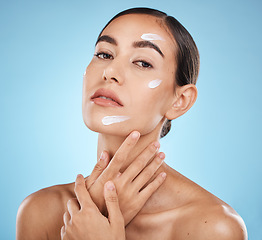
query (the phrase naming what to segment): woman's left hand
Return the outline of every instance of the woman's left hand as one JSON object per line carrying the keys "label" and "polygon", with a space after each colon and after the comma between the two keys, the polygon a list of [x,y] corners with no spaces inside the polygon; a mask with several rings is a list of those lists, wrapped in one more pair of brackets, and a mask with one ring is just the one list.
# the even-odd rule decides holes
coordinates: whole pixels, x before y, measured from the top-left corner
{"label": "woman's left hand", "polygon": [[92,200],[88,191],[86,188],[84,176],[78,175],[76,179],[75,186],[75,193],[77,198],[71,199],[69,200],[67,205],[68,209],[65,213],[63,217],[64,221],[64,225],[61,229],[61,239],[64,240],[125,240],[125,231],[124,220],[121,212],[119,207],[118,198],[114,184],[110,181],[107,182],[104,187],[104,196],[108,213],[108,218],[104,217],[100,212],[96,205]]}

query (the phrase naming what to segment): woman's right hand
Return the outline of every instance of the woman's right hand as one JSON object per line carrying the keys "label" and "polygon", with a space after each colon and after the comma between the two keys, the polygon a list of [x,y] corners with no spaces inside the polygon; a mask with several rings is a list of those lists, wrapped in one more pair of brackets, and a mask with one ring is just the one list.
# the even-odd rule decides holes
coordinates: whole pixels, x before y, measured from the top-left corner
{"label": "woman's right hand", "polygon": [[[150,180],[161,165],[165,157],[164,153],[158,153],[159,148],[160,146],[158,142],[151,143],[128,167],[122,174],[119,172],[123,164],[136,144],[140,136],[139,132],[134,131],[127,137],[115,154],[108,165],[109,159],[108,153],[103,152],[99,160],[91,174],[86,181],[86,186],[90,194],[92,199],[103,214],[107,215],[103,194],[104,184],[110,180],[115,184],[118,196],[120,208],[124,218],[125,226],[133,219],[142,208],[151,195],[153,194],[164,181],[166,177],[166,175],[163,171],[150,182]],[[149,164],[147,163],[152,159],[153,159]]]}

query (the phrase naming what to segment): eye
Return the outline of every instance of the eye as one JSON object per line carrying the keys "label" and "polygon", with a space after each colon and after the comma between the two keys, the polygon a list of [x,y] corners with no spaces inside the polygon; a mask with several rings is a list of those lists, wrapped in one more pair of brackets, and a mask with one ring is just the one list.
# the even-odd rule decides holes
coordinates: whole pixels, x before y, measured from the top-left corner
{"label": "eye", "polygon": [[135,63],[135,64],[142,68],[152,68],[153,66],[149,63],[145,61],[140,60],[133,63]]}
{"label": "eye", "polygon": [[99,53],[95,53],[95,57],[102,59],[113,59],[113,56],[110,54],[103,52],[97,52]]}

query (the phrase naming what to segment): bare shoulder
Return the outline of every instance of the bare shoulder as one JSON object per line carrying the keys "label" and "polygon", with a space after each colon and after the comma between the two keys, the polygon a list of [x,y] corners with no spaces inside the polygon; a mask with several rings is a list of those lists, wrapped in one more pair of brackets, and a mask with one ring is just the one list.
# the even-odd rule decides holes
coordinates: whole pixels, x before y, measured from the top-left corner
{"label": "bare shoulder", "polygon": [[243,220],[229,205],[221,203],[210,203],[205,202],[201,203],[196,203],[191,206],[187,207],[186,213],[183,218],[178,221],[174,227],[176,229],[181,225],[178,239],[183,239],[206,240],[210,239],[215,240],[247,240],[247,232],[245,224]]}
{"label": "bare shoulder", "polygon": [[50,236],[60,235],[60,231],[57,232],[61,227],[63,223],[63,215],[66,209],[66,204],[69,199],[75,197],[73,193],[73,184],[67,184],[63,185],[58,185],[42,189],[28,196],[21,204],[18,210],[17,217],[16,230],[17,240],[29,239],[56,239]]}
{"label": "bare shoulder", "polygon": [[171,239],[183,239],[206,240],[210,239],[215,240],[247,240],[247,232],[245,224],[243,220],[234,209],[220,199],[209,192],[200,186],[174,170],[170,171],[170,193],[172,189],[173,194],[168,195],[172,197],[167,201],[171,203],[170,211],[166,211],[172,216],[172,235]]}

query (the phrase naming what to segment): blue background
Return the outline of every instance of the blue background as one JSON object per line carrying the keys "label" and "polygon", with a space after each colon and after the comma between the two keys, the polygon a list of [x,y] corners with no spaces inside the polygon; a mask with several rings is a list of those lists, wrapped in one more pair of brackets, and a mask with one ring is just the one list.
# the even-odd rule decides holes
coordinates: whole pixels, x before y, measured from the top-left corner
{"label": "blue background", "polygon": [[176,17],[192,34],[198,46],[201,57],[201,69],[198,82],[199,96],[197,102],[189,112],[173,123],[173,129],[166,138],[162,140],[162,149],[167,155],[166,162],[180,172],[227,202],[242,216],[247,226],[250,239],[262,239],[262,200],[261,185],[262,180],[261,147],[261,132],[262,46],[262,5],[260,0],[216,1],[175,0],[125,1],[116,0],[106,1],[28,1],[0,1],[0,80],[1,120],[0,131],[1,187],[0,210],[1,239],[15,239],[15,220],[18,207],[25,197],[35,191],[51,185],[72,182],[78,173],[89,174],[96,160],[96,147],[97,135],[86,128],[82,120],[81,106],[82,86],[82,75],[93,54],[94,45],[97,35],[109,19],[118,12],[127,8],[141,6],[156,8]]}

